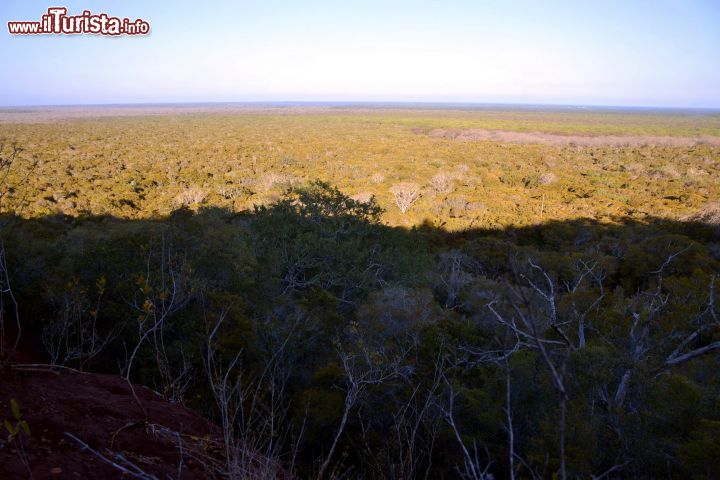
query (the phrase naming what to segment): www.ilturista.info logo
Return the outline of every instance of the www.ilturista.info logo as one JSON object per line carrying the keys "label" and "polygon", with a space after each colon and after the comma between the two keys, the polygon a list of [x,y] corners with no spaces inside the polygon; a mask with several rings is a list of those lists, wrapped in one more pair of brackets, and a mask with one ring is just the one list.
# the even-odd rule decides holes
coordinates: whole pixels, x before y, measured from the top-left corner
{"label": "www.ilturista.info logo", "polygon": [[131,20],[127,18],[121,18],[110,16],[105,13],[95,14],[85,9],[81,15],[67,16],[68,10],[64,7],[50,7],[42,17],[40,21],[8,21],[8,30],[10,34],[19,35],[60,34],[90,34],[115,36],[122,35],[147,35],[150,31],[150,26],[148,22],[142,19]]}

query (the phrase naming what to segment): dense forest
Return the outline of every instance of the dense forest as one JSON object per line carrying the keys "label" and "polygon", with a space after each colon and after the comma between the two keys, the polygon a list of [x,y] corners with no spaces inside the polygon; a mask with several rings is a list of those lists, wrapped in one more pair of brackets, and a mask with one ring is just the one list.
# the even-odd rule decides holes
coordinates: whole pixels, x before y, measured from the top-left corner
{"label": "dense forest", "polygon": [[[498,172],[496,185],[525,193],[541,216],[513,223],[507,212],[490,222],[468,216],[470,198],[458,214],[439,211],[455,228],[439,221],[385,221],[386,211],[402,219],[404,198],[413,193],[407,182],[393,186],[391,201],[380,204],[374,194],[357,197],[324,181],[308,179],[286,184],[272,196],[248,209],[192,197],[157,215],[122,214],[134,206],[114,199],[115,212],[79,211],[82,193],[28,193],[26,187],[51,180],[18,163],[33,164],[33,156],[5,144],[1,166],[5,181],[0,199],[16,203],[2,206],[2,295],[3,359],[19,347],[43,353],[49,365],[120,375],[132,383],[147,385],[170,401],[199,411],[221,428],[223,444],[206,475],[219,478],[397,478],[718,478],[720,474],[720,277],[720,208],[715,202],[682,219],[666,215],[553,215],[552,195],[569,195],[567,185],[546,173]],[[455,208],[447,194],[470,172],[443,179],[435,177],[435,203],[426,189],[415,193],[429,203]],[[674,174],[660,174],[646,184],[687,190],[690,198],[713,183],[682,187]],[[716,170],[717,148],[696,147],[683,155],[695,155]],[[555,154],[590,158],[592,150],[567,147]],[[28,195],[47,205],[66,202],[70,211],[43,211]],[[639,150],[677,159],[678,148]],[[609,194],[595,191],[573,198],[590,202]],[[484,191],[482,209],[493,212],[493,194]],[[423,139],[457,149],[451,138]],[[700,175],[696,182],[715,182]]]}
{"label": "dense forest", "polygon": [[715,230],[701,225],[658,221],[604,225],[587,221],[549,223],[530,228],[450,234],[428,226],[409,230],[381,226],[376,205],[355,202],[322,182],[291,193],[277,204],[243,216],[212,207],[196,213],[181,209],[164,221],[127,221],[110,217],[75,219],[59,216],[27,221],[4,217],[7,272],[27,330],[41,339],[53,364],[106,371],[117,371],[214,417],[228,430],[234,448],[227,469],[242,468],[245,447],[287,463],[292,458],[302,477],[324,468],[326,475],[405,478],[464,475],[473,478],[516,475],[542,477],[553,471],[584,477],[622,468],[627,477],[656,477],[679,473],[704,477],[719,472],[718,355],[702,355],[720,347],[716,274],[720,269]]}

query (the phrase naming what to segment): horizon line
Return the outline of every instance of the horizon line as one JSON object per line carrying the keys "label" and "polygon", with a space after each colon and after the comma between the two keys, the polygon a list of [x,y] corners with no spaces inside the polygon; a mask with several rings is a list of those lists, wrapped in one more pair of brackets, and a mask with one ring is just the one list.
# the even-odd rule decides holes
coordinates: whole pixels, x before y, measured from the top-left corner
{"label": "horizon line", "polygon": [[557,108],[580,109],[586,108],[599,109],[661,110],[692,111],[715,111],[720,112],[720,106],[694,106],[623,104],[579,103],[503,102],[469,101],[400,100],[291,100],[243,100],[221,101],[166,101],[132,102],[82,103],[20,104],[0,104],[0,109],[33,108],[117,107],[143,107],[162,106],[166,107],[189,106],[276,106],[280,107],[303,106],[332,106],[336,107],[349,106],[395,107],[448,107],[452,108],[485,107],[509,107],[530,109],[535,108]]}

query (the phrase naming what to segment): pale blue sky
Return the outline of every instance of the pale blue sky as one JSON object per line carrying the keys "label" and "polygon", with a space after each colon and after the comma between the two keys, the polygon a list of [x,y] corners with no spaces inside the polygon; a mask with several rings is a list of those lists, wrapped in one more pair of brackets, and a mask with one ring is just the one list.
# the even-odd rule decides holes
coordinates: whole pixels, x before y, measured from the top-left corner
{"label": "pale blue sky", "polygon": [[[105,0],[68,1],[0,0],[0,60],[0,105],[94,104],[107,103],[273,101],[444,101],[700,107],[720,107],[720,0],[523,0],[364,1],[217,0],[191,1]],[[152,32],[148,37],[42,36],[10,36],[5,23],[10,20],[38,20],[49,6],[66,5],[72,15],[87,9],[120,17],[143,18],[151,23]]]}

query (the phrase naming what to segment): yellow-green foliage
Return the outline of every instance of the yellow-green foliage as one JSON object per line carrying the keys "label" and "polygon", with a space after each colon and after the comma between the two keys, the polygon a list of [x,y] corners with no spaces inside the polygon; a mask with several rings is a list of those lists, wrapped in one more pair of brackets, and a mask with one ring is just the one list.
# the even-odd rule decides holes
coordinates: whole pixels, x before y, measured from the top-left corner
{"label": "yellow-green foliage", "polygon": [[[342,111],[278,115],[270,113],[207,114],[67,120],[54,123],[0,124],[0,138],[25,148],[11,174],[18,181],[25,178],[27,165],[38,163],[29,179],[9,194],[2,207],[32,218],[58,212],[75,216],[86,214],[108,214],[128,218],[161,217],[178,207],[221,206],[241,211],[276,200],[285,189],[319,179],[332,183],[345,192],[363,199],[374,195],[384,211],[383,223],[407,226],[427,221],[451,230],[482,226],[528,225],[552,219],[629,217],[641,220],[646,215],[676,219],[699,211],[706,203],[720,197],[720,147],[705,146],[583,147],[454,140],[429,136],[433,128],[482,128],[583,134],[684,135],[720,135],[720,117],[639,113],[484,111]],[[407,183],[420,187],[420,196],[403,215],[396,204],[392,187]]]}
{"label": "yellow-green foliage", "polygon": [[30,435],[29,424],[24,420],[22,418],[19,406],[15,399],[11,399],[10,403],[11,405],[12,420],[5,419],[3,422],[5,429],[7,432],[7,442],[10,443],[19,435],[23,433],[28,436]]}

